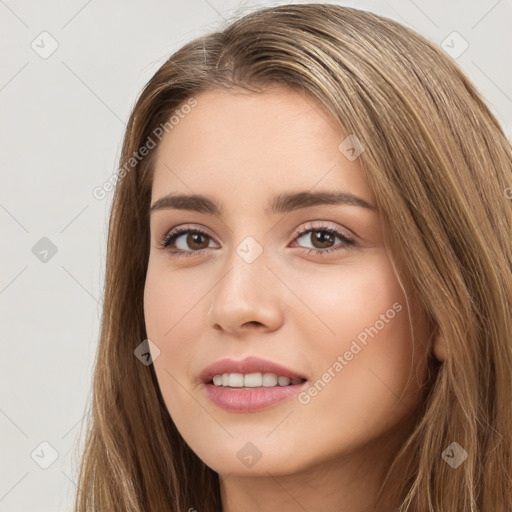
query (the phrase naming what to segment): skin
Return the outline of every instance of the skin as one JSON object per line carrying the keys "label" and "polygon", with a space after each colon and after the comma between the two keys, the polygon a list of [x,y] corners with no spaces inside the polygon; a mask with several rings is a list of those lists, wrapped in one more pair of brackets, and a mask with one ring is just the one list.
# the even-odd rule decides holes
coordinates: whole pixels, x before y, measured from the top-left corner
{"label": "skin", "polygon": [[[160,349],[153,365],[168,411],[185,441],[210,468],[219,473],[224,512],[279,510],[283,512],[314,510],[359,512],[392,510],[392,504],[374,503],[378,487],[414,419],[414,409],[421,399],[421,388],[426,378],[427,334],[423,319],[409,308],[386,251],[378,212],[351,205],[319,205],[271,215],[264,212],[268,200],[278,192],[337,190],[357,195],[375,207],[375,197],[365,180],[358,159],[351,161],[337,148],[346,136],[317,101],[286,89],[272,88],[259,95],[238,90],[205,92],[196,96],[198,104],[164,137],[158,149],[150,204],[171,192],[204,194],[224,204],[225,212],[223,219],[204,213],[174,209],[154,211],[150,216],[151,245],[144,296],[144,308],[148,338]],[[362,348],[306,405],[294,397],[255,413],[226,412],[209,401],[198,377],[203,368],[222,357],[241,359],[250,354],[275,361],[305,375],[312,386],[350,347],[359,334],[377,322],[396,302],[403,308]],[[202,253],[179,257],[160,247],[160,240],[173,228],[186,225],[200,229],[208,235],[198,241],[183,234],[172,247],[191,252],[207,247]],[[312,225],[333,227],[356,242],[349,248],[337,236],[317,244],[309,233],[297,238],[297,233]],[[235,249],[248,236],[252,236],[264,250],[256,260],[248,264]],[[236,453],[250,441],[262,456],[251,468],[242,463]],[[308,253],[307,248],[332,248],[340,249],[323,255]],[[410,321],[414,327],[415,339],[413,344]]]}

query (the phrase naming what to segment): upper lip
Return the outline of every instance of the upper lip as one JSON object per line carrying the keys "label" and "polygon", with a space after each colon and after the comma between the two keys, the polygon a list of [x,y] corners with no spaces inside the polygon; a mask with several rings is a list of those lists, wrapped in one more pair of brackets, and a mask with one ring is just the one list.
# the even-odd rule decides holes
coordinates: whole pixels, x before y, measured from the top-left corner
{"label": "upper lip", "polygon": [[205,383],[209,383],[212,379],[214,375],[220,375],[226,373],[239,373],[244,374],[261,372],[262,373],[272,373],[278,376],[284,376],[293,379],[301,378],[307,380],[304,376],[290,369],[271,361],[252,356],[250,356],[238,361],[227,358],[219,360],[208,366],[200,373],[200,380]]}

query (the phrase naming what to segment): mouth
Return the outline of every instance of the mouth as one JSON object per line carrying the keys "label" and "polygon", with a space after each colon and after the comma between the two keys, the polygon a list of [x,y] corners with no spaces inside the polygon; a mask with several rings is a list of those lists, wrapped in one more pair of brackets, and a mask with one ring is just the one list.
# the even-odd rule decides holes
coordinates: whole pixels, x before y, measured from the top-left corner
{"label": "mouth", "polygon": [[307,380],[305,376],[275,362],[251,356],[242,360],[224,359],[218,361],[205,368],[198,377],[203,384],[203,390],[210,401],[216,406],[229,412],[253,412],[273,406],[286,400],[297,394],[307,386]]}
{"label": "mouth", "polygon": [[206,384],[211,384],[218,386],[239,388],[244,387],[266,387],[294,385],[298,383],[306,380],[306,376],[272,361],[253,356],[249,356],[241,360],[234,360],[229,358],[225,358],[217,361],[203,369],[199,376],[200,381]]}
{"label": "mouth", "polygon": [[270,373],[255,372],[246,374],[238,373],[230,373],[216,374],[206,383],[218,387],[237,389],[248,389],[274,387],[285,387],[292,386],[304,383],[307,379],[299,377],[291,378],[287,376]]}

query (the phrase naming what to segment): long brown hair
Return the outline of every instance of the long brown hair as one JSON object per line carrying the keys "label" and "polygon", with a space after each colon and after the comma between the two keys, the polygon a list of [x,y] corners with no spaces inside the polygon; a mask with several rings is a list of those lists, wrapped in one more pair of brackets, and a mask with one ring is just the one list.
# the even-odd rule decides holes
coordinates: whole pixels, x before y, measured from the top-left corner
{"label": "long brown hair", "polygon": [[[238,19],[221,31],[194,40],[173,54],[147,83],[134,108],[127,125],[109,225],[103,313],[87,434],[80,470],[75,512],[98,511],[221,511],[219,476],[202,462],[181,438],[164,404],[152,365],[144,365],[133,353],[146,337],[143,309],[143,294],[149,251],[149,211],[153,166],[162,130],[172,130],[171,116],[186,115],[186,103],[203,91],[236,86],[258,91],[272,85],[287,86],[319,100],[346,134],[355,134],[366,146],[359,158],[367,180],[374,192],[392,263],[409,296],[416,298],[432,327],[432,335],[442,339],[447,350],[447,360],[433,367],[418,420],[391,467],[381,490],[394,497],[400,512],[480,512],[512,510],[512,193],[512,151],[503,131],[476,90],[452,59],[423,37],[393,21],[371,13],[330,4],[300,4],[261,9]],[[455,442],[467,452],[467,459],[455,470],[442,455]]]}

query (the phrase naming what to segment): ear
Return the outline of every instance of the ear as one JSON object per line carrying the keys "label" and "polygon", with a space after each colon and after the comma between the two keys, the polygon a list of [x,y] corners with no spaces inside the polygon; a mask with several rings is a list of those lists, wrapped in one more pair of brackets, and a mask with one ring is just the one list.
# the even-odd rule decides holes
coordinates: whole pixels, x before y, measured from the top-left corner
{"label": "ear", "polygon": [[445,341],[443,337],[439,335],[437,335],[434,341],[433,346],[433,351],[435,356],[440,362],[444,362],[447,358],[447,354],[448,352],[447,347]]}

